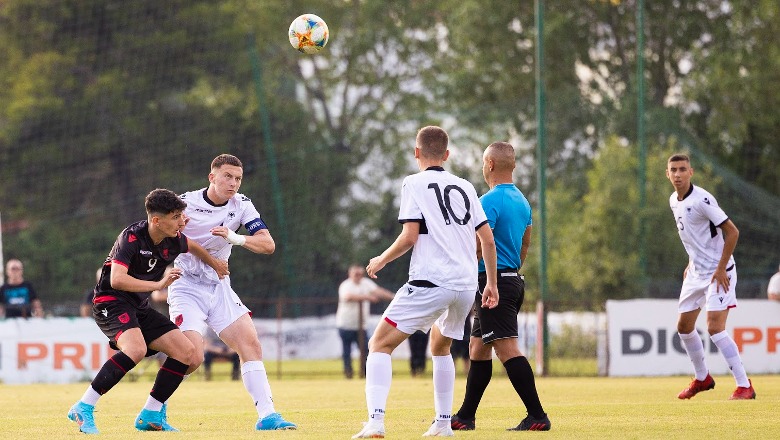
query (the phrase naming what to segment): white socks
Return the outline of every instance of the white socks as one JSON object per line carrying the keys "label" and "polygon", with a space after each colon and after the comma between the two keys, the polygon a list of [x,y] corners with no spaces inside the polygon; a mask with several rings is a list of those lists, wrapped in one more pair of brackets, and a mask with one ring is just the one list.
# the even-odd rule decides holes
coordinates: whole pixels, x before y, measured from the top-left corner
{"label": "white socks", "polygon": [[703,344],[701,338],[695,329],[692,333],[686,334],[679,333],[680,338],[686,351],[694,366],[696,380],[702,381],[707,377],[708,371],[705,361]]}
{"label": "white socks", "polygon": [[736,344],[726,331],[721,332],[711,336],[711,340],[718,348],[725,359],[734,377],[738,387],[749,387],[750,385]]}
{"label": "white socks", "polygon": [[432,356],[433,366],[434,398],[434,405],[436,413],[436,422],[445,422],[449,425],[452,411],[454,393],[455,371],[454,361],[451,355],[445,356]]}
{"label": "white socks", "polygon": [[160,402],[156,399],[150,395],[148,398],[146,403],[143,408],[152,411],[158,412],[162,409],[163,403],[164,402]]}
{"label": "white socks", "polygon": [[82,402],[89,405],[95,406],[98,400],[102,396],[98,392],[93,389],[92,386],[88,386],[88,387],[84,394],[80,400]]}
{"label": "white socks", "polygon": [[386,404],[392,379],[392,369],[391,356],[387,353],[373,352],[368,355],[366,363],[366,388],[365,388],[369,422],[374,421],[383,423],[385,415]]}
{"label": "white socks", "polygon": [[249,361],[242,364],[241,369],[243,383],[253,400],[258,414],[261,419],[270,414],[275,412],[270,386],[264,365],[262,361]]}

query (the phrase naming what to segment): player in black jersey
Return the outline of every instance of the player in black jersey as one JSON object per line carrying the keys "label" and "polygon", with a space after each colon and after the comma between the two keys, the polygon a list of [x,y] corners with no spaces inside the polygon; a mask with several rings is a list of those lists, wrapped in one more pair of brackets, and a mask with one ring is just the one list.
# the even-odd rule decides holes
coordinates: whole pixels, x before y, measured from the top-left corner
{"label": "player in black jersey", "polygon": [[146,356],[162,351],[169,357],[161,366],[147,401],[135,422],[135,427],[140,430],[176,431],[167,421],[165,403],[182,382],[185,373],[195,354],[194,346],[168,318],[151,308],[149,302],[151,291],[166,288],[181,275],[180,269],[165,270],[179,254],[190,252],[212,267],[221,277],[228,274],[227,262],[215,259],[199,245],[181,233],[186,217],[182,214],[186,204],[174,192],[164,189],[154,189],[145,199],[147,219],[132,224],[121,232],[105,261],[100,278],[95,288],[93,315],[99,327],[108,338],[111,347],[119,351],[104,364],[81,399],[68,411],[68,417],[79,425],[80,432],[98,434],[93,415],[94,407],[100,397],[106,393]]}

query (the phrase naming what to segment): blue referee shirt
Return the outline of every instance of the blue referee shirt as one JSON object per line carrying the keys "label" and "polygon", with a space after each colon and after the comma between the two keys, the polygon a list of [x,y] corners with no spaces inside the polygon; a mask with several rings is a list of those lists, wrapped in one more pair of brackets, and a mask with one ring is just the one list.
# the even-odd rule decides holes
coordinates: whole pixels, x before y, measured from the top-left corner
{"label": "blue referee shirt", "polygon": [[[488,219],[489,224],[493,232],[497,253],[497,269],[519,268],[521,264],[520,255],[522,240],[526,227],[532,225],[532,217],[530,205],[523,193],[512,183],[498,184],[480,198],[481,203]],[[478,272],[485,272],[484,260],[480,259]]]}

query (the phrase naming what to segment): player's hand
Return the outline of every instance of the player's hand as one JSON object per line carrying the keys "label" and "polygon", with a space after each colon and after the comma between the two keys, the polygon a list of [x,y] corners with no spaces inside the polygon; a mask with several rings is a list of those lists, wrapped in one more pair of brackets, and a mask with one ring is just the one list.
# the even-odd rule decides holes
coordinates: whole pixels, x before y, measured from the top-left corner
{"label": "player's hand", "polygon": [[155,290],[160,290],[168,287],[175,281],[180,278],[182,274],[182,270],[179,268],[174,268],[165,272],[165,274],[160,282],[161,283],[160,287]]}
{"label": "player's hand", "polygon": [[213,268],[220,279],[222,279],[226,276],[230,274],[228,261],[214,258],[215,262]]}
{"label": "player's hand", "polygon": [[212,235],[221,237],[226,238],[228,234],[229,229],[223,226],[219,226],[212,228],[210,231]]}
{"label": "player's hand", "polygon": [[367,275],[371,278],[376,279],[377,277],[376,273],[380,271],[387,263],[383,262],[380,256],[376,257],[372,258],[366,268]]}
{"label": "player's hand", "polygon": [[481,305],[484,308],[494,308],[498,305],[499,297],[497,286],[493,285],[486,285],[482,292]]}
{"label": "player's hand", "polygon": [[719,293],[722,285],[723,291],[724,293],[728,292],[730,284],[730,280],[727,273],[725,269],[717,268],[714,273],[711,280],[711,283],[716,283],[716,293]]}

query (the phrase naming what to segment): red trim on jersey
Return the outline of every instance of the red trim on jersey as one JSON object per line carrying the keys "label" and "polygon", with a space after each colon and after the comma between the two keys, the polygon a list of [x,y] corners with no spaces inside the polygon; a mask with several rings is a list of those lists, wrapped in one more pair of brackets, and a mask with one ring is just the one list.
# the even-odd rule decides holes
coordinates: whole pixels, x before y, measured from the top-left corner
{"label": "red trim on jersey", "polygon": [[120,265],[129,269],[129,264],[123,262],[115,259],[114,258],[111,262],[112,264],[116,264]]}
{"label": "red trim on jersey", "polygon": [[395,327],[397,327],[397,323],[391,320],[387,317],[385,317],[384,320],[392,326]]}
{"label": "red trim on jersey", "polygon": [[117,299],[116,297],[112,296],[99,296],[101,297],[96,297],[93,299],[93,303],[96,304],[100,303],[113,301]]}
{"label": "red trim on jersey", "polygon": [[727,307],[728,309],[732,308],[736,308],[738,306],[734,305],[731,305]]}
{"label": "red trim on jersey", "polygon": [[117,334],[115,338],[115,339],[118,343],[118,340],[122,334],[123,334],[124,330],[120,330]]}

